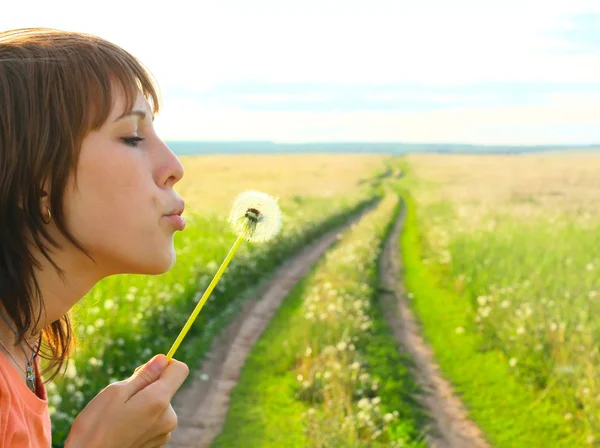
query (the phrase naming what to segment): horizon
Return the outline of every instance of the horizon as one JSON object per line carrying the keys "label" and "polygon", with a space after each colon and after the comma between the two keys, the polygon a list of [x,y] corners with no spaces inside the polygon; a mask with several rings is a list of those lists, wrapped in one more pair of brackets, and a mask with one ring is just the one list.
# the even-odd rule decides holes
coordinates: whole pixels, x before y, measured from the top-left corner
{"label": "horizon", "polygon": [[[180,2],[177,9],[164,4],[140,12],[136,5],[109,0],[93,14],[71,14],[80,7],[74,0],[47,3],[35,0],[25,5],[14,5],[0,17],[0,29],[41,26],[96,34],[126,49],[140,59],[153,73],[161,89],[163,107],[154,124],[163,141],[274,141],[284,144],[308,142],[390,142],[442,144],[451,140],[470,145],[534,146],[545,145],[596,145],[600,140],[600,2],[576,0],[559,4],[535,0],[507,0],[501,4],[471,0],[458,0],[449,5],[441,0],[425,0],[417,5],[401,4],[392,0],[356,1],[310,0],[299,5],[263,0],[247,4],[239,0],[207,4]],[[181,13],[193,7],[194,14]]]}

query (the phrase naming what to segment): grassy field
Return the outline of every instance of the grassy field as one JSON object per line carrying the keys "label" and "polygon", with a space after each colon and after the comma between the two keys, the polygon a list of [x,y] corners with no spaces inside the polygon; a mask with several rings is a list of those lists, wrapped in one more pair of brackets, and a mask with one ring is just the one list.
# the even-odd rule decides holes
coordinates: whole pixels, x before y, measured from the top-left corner
{"label": "grassy field", "polygon": [[377,303],[378,289],[378,260],[386,235],[400,207],[396,195],[389,195],[370,213],[345,233],[317,264],[309,275],[298,284],[280,308],[253,349],[243,369],[239,382],[233,391],[231,407],[223,430],[212,446],[225,448],[237,446],[252,447],[379,447],[424,446],[419,428],[423,418],[413,398],[417,388],[407,368],[409,360],[399,353],[397,345]]}
{"label": "grassy field", "polygon": [[171,272],[158,276],[122,275],[108,278],[97,284],[72,311],[79,343],[77,351],[67,368],[65,378],[47,385],[53,429],[53,447],[62,446],[75,416],[106,384],[129,377],[135,368],[149,360],[154,354],[167,352],[196,304],[193,299],[198,290],[204,291],[235,239],[226,219],[233,201],[238,193],[249,189],[258,190],[279,197],[283,216],[282,230],[276,239],[261,245],[248,243],[242,245],[175,356],[193,369],[197,367],[215,335],[228,321],[259,281],[267,277],[284,260],[323,232],[347,220],[349,216],[373,202],[375,193],[369,180],[388,170],[384,156],[340,155],[310,155],[301,157],[293,156],[186,157],[182,159],[186,174],[176,190],[186,201],[186,231],[175,234],[177,261]]}
{"label": "grassy field", "polygon": [[597,446],[600,436],[600,398],[598,338],[600,334],[600,178],[600,157],[593,155],[574,155],[551,154],[515,156],[410,156],[406,159],[407,175],[400,184],[410,204],[406,230],[400,242],[404,251],[405,277],[415,307],[444,372],[452,379],[471,412],[494,446]]}

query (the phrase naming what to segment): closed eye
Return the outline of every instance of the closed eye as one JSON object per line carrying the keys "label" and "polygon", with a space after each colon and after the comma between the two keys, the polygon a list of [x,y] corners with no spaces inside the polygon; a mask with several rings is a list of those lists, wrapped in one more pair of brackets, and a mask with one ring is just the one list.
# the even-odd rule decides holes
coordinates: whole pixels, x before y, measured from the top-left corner
{"label": "closed eye", "polygon": [[145,140],[145,138],[137,137],[125,137],[121,139],[129,146],[133,147],[137,147],[139,143]]}

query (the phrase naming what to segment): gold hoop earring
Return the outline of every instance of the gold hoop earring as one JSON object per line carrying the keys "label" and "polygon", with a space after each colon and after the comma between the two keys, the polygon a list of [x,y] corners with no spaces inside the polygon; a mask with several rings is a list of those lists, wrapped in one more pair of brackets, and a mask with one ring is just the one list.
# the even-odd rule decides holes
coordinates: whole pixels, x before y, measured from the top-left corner
{"label": "gold hoop earring", "polygon": [[48,220],[43,222],[45,223],[43,224],[49,224],[52,218],[51,212],[49,208],[47,209],[48,213]]}

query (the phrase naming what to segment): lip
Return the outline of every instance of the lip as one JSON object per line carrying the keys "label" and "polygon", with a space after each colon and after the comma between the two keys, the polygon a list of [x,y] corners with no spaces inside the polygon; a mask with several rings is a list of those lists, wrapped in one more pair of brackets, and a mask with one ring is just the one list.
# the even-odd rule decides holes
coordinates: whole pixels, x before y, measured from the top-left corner
{"label": "lip", "polygon": [[172,223],[175,228],[180,231],[184,230],[186,223],[184,217],[179,214],[172,214],[170,215],[166,215],[165,217],[168,221]]}
{"label": "lip", "polygon": [[183,212],[185,207],[185,203],[183,200],[179,200],[174,208],[166,214],[166,216],[179,215],[180,217]]}

